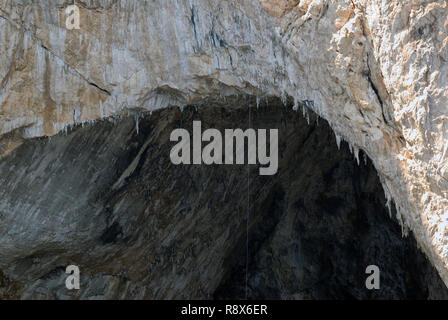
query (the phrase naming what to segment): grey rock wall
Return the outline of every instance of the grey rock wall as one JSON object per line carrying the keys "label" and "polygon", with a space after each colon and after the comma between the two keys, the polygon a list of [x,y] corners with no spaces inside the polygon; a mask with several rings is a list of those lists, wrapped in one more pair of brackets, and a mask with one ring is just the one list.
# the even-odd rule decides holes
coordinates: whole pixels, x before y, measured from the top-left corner
{"label": "grey rock wall", "polygon": [[[0,298],[65,299],[164,299],[179,298],[196,299],[213,298],[245,298],[246,224],[248,220],[249,250],[248,297],[282,299],[407,299],[448,298],[447,290],[434,268],[418,248],[412,236],[403,239],[399,224],[390,218],[381,184],[370,160],[362,155],[359,166],[345,143],[338,149],[334,135],[325,120],[319,119],[310,111],[309,122],[278,99],[262,100],[258,109],[255,97],[235,97],[225,102],[212,102],[183,109],[171,108],[139,115],[137,134],[135,113],[76,127],[55,136],[27,141],[0,162],[0,287]],[[259,176],[257,166],[249,166],[250,195],[248,199],[248,173],[246,165],[174,166],[168,154],[174,143],[169,141],[171,130],[181,127],[191,130],[193,120],[201,120],[203,128],[246,128],[249,124],[249,105],[251,128],[279,128],[279,172],[273,176]],[[81,290],[70,291],[65,288],[65,267],[70,264],[79,265],[81,272]],[[381,272],[381,289],[372,291],[365,288],[365,268],[371,264],[379,265]],[[251,210],[247,221],[248,204]]]}

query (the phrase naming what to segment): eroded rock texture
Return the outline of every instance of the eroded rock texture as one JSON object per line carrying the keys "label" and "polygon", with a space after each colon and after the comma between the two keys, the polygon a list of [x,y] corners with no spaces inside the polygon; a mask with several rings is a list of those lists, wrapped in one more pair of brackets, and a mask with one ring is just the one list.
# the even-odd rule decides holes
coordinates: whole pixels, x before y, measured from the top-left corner
{"label": "eroded rock texture", "polygon": [[[207,99],[234,96],[276,96],[284,100],[293,99],[295,108],[306,106],[328,121],[337,138],[347,140],[357,157],[360,149],[367,154],[378,174],[389,205],[392,199],[396,206],[396,216],[405,233],[411,230],[421,248],[448,285],[448,273],[447,128],[447,28],[448,10],[446,1],[414,0],[410,1],[322,0],[287,1],[283,0],[189,0],[150,1],[112,0],[77,1],[81,11],[81,29],[65,30],[65,9],[72,0],[34,1],[0,0],[0,151],[6,162],[21,144],[32,138],[55,136],[70,125],[116,115],[124,110],[141,111],[204,103]],[[14,194],[15,203],[23,207],[16,221],[32,215],[27,209],[39,203],[43,206],[32,214],[41,222],[46,221],[44,207],[61,206],[68,208],[58,220],[63,225],[71,221],[69,210],[88,205],[92,193],[82,188],[69,194],[82,200],[66,203],[35,199],[39,191],[43,199],[54,195],[33,189],[23,181],[37,178],[28,169],[12,183],[23,184],[24,192]],[[16,258],[10,246],[0,244],[3,266]],[[7,218],[18,209],[11,204],[12,199],[2,198]],[[60,148],[47,154],[57,162],[68,142],[64,141]],[[95,166],[106,173],[111,158],[105,157]],[[75,235],[55,233],[55,242]],[[2,178],[15,166],[10,163],[2,169]],[[5,225],[13,233],[33,227],[22,224],[18,231]],[[28,166],[37,170],[40,162],[34,159]],[[35,228],[28,237],[43,237]],[[26,239],[16,247],[26,246]],[[11,193],[10,186],[1,192]],[[70,148],[82,148],[73,144]]]}
{"label": "eroded rock texture", "polygon": [[[96,299],[125,298],[129,299],[154,298],[245,298],[246,239],[248,222],[249,247],[248,298],[298,299],[385,298],[447,298],[448,291],[432,266],[417,248],[412,237],[402,238],[400,226],[390,218],[385,205],[384,194],[375,171],[369,162],[357,164],[345,143],[339,151],[332,133],[326,122],[311,115],[310,123],[277,100],[271,99],[255,108],[256,98],[240,99],[227,104],[189,107],[182,112],[175,107],[141,117],[137,131],[134,115],[75,128],[67,134],[26,142],[0,163],[2,189],[0,267],[2,274],[1,296],[5,298],[62,299],[69,298]],[[248,175],[247,165],[176,166],[171,163],[169,153],[173,144],[168,140],[172,129],[182,127],[191,130],[193,120],[201,120],[204,128],[249,127],[249,104],[251,108],[251,128],[279,128],[279,174],[272,176],[259,176],[257,166],[250,166]],[[65,265],[78,264],[82,274],[81,291],[68,291],[65,287]],[[381,268],[381,290],[367,290],[365,268],[372,263]]]}

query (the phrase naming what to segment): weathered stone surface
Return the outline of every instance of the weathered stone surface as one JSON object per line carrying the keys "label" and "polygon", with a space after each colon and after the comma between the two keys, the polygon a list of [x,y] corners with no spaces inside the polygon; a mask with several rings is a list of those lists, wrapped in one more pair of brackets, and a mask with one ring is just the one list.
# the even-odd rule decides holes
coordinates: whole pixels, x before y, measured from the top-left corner
{"label": "weathered stone surface", "polygon": [[360,148],[368,155],[379,175],[388,200],[393,200],[397,208],[397,217],[405,232],[411,230],[420,246],[448,285],[448,268],[447,133],[447,76],[448,10],[446,1],[415,0],[411,1],[326,1],[322,0],[284,1],[279,0],[247,1],[194,0],[190,1],[77,1],[81,8],[81,30],[66,31],[64,8],[73,1],[34,1],[0,0],[0,148],[3,156],[7,156],[27,139],[55,135],[68,125],[106,117],[119,113],[122,109],[153,110],[173,105],[197,104],[211,97],[250,94],[256,96],[292,97],[298,105],[300,100],[328,121],[338,138],[348,141],[357,155]]}

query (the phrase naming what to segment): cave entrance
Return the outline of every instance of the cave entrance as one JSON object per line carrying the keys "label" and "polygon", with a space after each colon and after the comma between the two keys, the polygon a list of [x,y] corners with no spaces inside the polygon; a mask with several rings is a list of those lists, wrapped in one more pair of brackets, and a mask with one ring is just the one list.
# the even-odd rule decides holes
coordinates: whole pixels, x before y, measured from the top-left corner
{"label": "cave entrance", "polygon": [[[107,298],[194,299],[206,298],[229,299],[249,298],[264,299],[368,299],[445,298],[447,291],[435,270],[417,247],[412,237],[402,238],[400,225],[390,217],[385,205],[384,193],[373,165],[362,153],[359,166],[344,142],[338,150],[335,137],[329,125],[308,109],[305,115],[293,110],[292,104],[277,98],[231,97],[218,101],[205,101],[196,106],[174,107],[139,115],[137,127],[134,115],[125,113],[119,117],[73,128],[50,139],[38,139],[27,141],[5,159],[0,160],[1,213],[0,236],[2,247],[1,273],[11,285],[0,290],[24,298],[61,297],[67,294],[58,281],[64,277],[65,262],[81,266],[81,272],[86,279],[76,298],[103,297]],[[214,128],[222,131],[228,128],[278,129],[278,171],[274,176],[259,175],[259,165],[174,165],[170,160],[171,134],[177,127],[192,132],[193,121],[201,121],[203,129]],[[381,273],[380,290],[368,290],[365,285],[366,267],[377,264]],[[22,230],[8,236],[8,230]],[[25,199],[29,206],[23,209]]]}

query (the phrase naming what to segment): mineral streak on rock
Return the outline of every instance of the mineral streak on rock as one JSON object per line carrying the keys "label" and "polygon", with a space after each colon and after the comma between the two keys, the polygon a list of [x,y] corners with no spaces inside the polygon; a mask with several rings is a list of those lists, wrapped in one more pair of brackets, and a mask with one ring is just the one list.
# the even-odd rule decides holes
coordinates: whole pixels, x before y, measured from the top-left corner
{"label": "mineral streak on rock", "polygon": [[[200,105],[209,98],[252,95],[260,97],[271,96],[300,101],[328,122],[338,138],[348,142],[355,150],[362,150],[371,160],[380,178],[387,199],[395,203],[397,217],[406,235],[409,229],[444,281],[448,285],[448,162],[447,158],[448,140],[447,128],[448,112],[448,10],[446,1],[314,0],[293,1],[279,0],[251,0],[129,1],[103,0],[77,1],[81,12],[81,30],[65,30],[65,10],[72,0],[34,1],[0,0],[0,153],[6,160],[27,140],[40,137],[50,137],[62,132],[69,126],[121,114],[123,110],[150,111],[171,106]],[[2,258],[9,249],[0,245]],[[4,202],[1,210],[10,210]]]}

